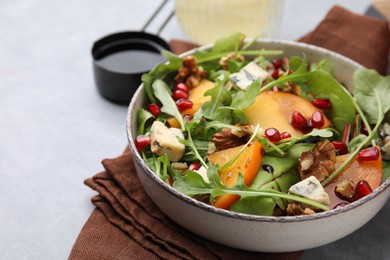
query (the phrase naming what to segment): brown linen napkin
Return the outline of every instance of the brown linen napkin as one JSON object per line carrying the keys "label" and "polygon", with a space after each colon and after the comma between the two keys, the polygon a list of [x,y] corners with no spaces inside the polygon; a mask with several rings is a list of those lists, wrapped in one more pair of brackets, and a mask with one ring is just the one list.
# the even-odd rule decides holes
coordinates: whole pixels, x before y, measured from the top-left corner
{"label": "brown linen napkin", "polygon": [[136,175],[131,154],[127,148],[124,154],[114,159],[106,159],[102,162],[106,171],[100,173],[85,181],[86,185],[97,191],[100,195],[95,196],[92,200],[93,204],[97,207],[83,228],[72,251],[70,259],[196,259],[297,259],[303,252],[273,254],[249,252],[230,248],[199,238],[175,224],[156,207],[144,191]]}
{"label": "brown linen napkin", "polygon": [[367,68],[371,68],[376,70],[383,75],[386,73],[388,62],[390,39],[389,25],[387,21],[359,15],[353,13],[339,6],[334,6],[329,12],[323,21],[310,33],[299,39],[299,41],[319,46],[339,53],[354,60]]}
{"label": "brown linen napkin", "polygon": [[[132,156],[127,148],[125,153],[116,158],[103,160],[104,171],[85,181],[86,185],[100,193],[91,200],[96,208],[82,229],[68,259],[298,259],[303,252],[282,253],[278,254],[248,252],[230,248],[202,239],[178,226],[165,216],[153,203],[146,194],[137,178],[132,160]],[[370,30],[374,27],[381,27],[384,25],[378,20],[353,14],[343,8],[334,7],[317,28],[310,34],[301,40],[334,50],[350,57],[363,57],[360,62],[364,65],[370,67],[369,64],[381,64],[377,67],[379,71],[385,71],[387,65],[381,60],[387,60],[389,45],[389,30],[377,30],[368,38],[365,30]],[[174,52],[179,53],[194,47],[191,43],[176,40],[172,40],[171,45]],[[353,22],[354,31],[349,31],[344,28],[351,28],[351,24],[343,22],[344,20]],[[344,31],[344,34],[336,34],[337,30]],[[371,55],[366,56],[366,50],[370,50]],[[339,25],[336,31],[334,24]],[[334,37],[331,42],[327,40]],[[355,40],[351,41],[352,35]],[[318,41],[323,38],[324,42]],[[374,41],[375,47],[371,46]]]}

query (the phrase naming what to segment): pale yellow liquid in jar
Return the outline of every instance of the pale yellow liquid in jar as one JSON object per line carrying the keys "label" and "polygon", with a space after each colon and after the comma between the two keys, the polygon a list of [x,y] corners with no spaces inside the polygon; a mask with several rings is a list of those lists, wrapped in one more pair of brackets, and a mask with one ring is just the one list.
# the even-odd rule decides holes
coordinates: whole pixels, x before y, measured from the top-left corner
{"label": "pale yellow liquid in jar", "polygon": [[247,37],[252,38],[259,36],[262,38],[272,38],[279,25],[284,3],[284,0],[176,0],[176,5],[175,10],[178,21],[184,33],[188,36],[191,41],[201,44],[213,43],[219,37],[235,32],[243,32]]}

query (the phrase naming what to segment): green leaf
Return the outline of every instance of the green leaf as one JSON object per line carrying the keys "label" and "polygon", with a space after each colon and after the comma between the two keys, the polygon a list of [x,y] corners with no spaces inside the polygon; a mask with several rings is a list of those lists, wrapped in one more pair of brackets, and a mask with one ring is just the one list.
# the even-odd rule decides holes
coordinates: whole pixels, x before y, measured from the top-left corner
{"label": "green leaf", "polygon": [[231,206],[230,210],[232,211],[249,214],[256,215],[268,216],[272,216],[276,203],[275,203],[273,198],[271,197],[260,197],[262,196],[257,197],[253,196],[255,197],[247,197],[240,200],[236,202]]}
{"label": "green leaf", "polygon": [[205,96],[211,96],[211,100],[210,100],[203,104],[201,109],[203,116],[209,119],[223,122],[227,121],[225,117],[227,113],[231,112],[224,109],[217,112],[218,108],[223,108],[226,106],[223,104],[229,104],[231,101],[231,95],[225,87],[225,80],[217,81],[212,89],[205,92]]}
{"label": "green leaf", "polygon": [[355,71],[353,78],[354,84],[354,89],[353,93],[356,99],[358,104],[364,112],[367,119],[370,124],[375,124],[378,120],[378,107],[380,106],[384,115],[390,108],[390,76],[383,77],[379,73],[374,70],[362,68],[360,68]]}
{"label": "green leaf", "polygon": [[381,184],[385,182],[389,177],[390,179],[390,161],[382,160],[382,175]]}
{"label": "green leaf", "polygon": [[183,60],[174,54],[168,51],[165,50],[161,53],[167,58],[167,62],[163,64],[158,64],[148,73],[143,74],[141,78],[141,79],[143,83],[146,95],[150,102],[154,103],[157,101],[153,91],[152,85],[153,83],[156,79],[160,79],[162,80],[167,77],[171,74],[175,74],[181,65]]}
{"label": "green leaf", "polygon": [[308,75],[307,83],[311,91],[316,98],[329,98],[332,103],[332,107],[329,111],[325,111],[325,115],[331,120],[335,128],[339,133],[343,133],[344,128],[347,123],[353,124],[355,117],[356,111],[351,96],[345,88],[333,77],[328,73],[324,71],[312,71]]}
{"label": "green leaf", "polygon": [[333,75],[333,65],[331,61],[327,59],[324,59],[317,63],[312,63],[310,69],[310,71],[314,71],[319,70],[329,73],[331,75]]}
{"label": "green leaf", "polygon": [[211,50],[211,51],[216,53],[227,52],[237,52],[240,48],[245,38],[244,34],[239,32],[235,32],[233,33],[225,36],[218,39],[215,43]]}
{"label": "green leaf", "polygon": [[141,108],[137,112],[138,131],[138,135],[142,135],[145,134],[145,125],[147,121],[151,118],[153,118],[153,116],[151,113],[146,110]]}
{"label": "green leaf", "polygon": [[[206,140],[194,139],[193,138],[192,142],[195,147],[200,157],[205,158],[209,149],[209,141]],[[197,161],[198,159],[197,155],[192,147],[193,147],[189,142],[188,140],[185,140],[181,142],[185,145],[186,145],[186,152],[181,160],[190,162]]]}
{"label": "green leaf", "polygon": [[211,188],[211,185],[205,182],[201,175],[193,171],[188,171],[185,175],[178,179],[173,183],[173,188],[185,194],[190,196],[202,194],[209,194],[212,192],[213,188]]}
{"label": "green leaf", "polygon": [[181,126],[182,130],[184,130],[184,124],[182,116],[177,108],[177,107],[174,101],[171,96],[171,93],[169,88],[165,82],[159,79],[158,79],[154,81],[152,85],[155,96],[159,99],[162,104],[161,111],[174,117],[177,119]]}
{"label": "green leaf", "polygon": [[210,122],[206,122],[204,127],[206,128],[215,129],[216,131],[220,131],[223,128],[228,128],[233,129],[239,131],[241,130],[241,128],[237,126],[217,121],[208,121]]}
{"label": "green leaf", "polygon": [[364,143],[367,138],[367,136],[363,134],[359,134],[350,141],[348,145],[348,151],[350,152],[354,151],[363,143]]}
{"label": "green leaf", "polygon": [[259,89],[262,83],[260,80],[259,81],[255,81],[249,86],[248,87],[246,91],[238,91],[233,95],[232,96],[232,101],[230,106],[234,108],[240,109],[244,109],[248,107],[255,102],[257,96],[259,92]]}
{"label": "green leaf", "polygon": [[168,60],[168,63],[164,66],[170,70],[177,70],[182,64],[182,58],[181,58],[173,53],[169,51],[165,50],[163,50],[162,53],[164,57]]}

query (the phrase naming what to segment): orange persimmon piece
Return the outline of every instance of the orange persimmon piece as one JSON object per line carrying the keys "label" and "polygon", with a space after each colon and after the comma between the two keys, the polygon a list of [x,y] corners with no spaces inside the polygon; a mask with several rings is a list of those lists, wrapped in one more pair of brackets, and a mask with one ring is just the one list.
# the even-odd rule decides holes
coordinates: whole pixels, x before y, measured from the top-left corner
{"label": "orange persimmon piece", "polygon": [[[291,123],[292,119],[292,115],[294,111],[300,112],[306,119],[310,119],[313,113],[320,110],[307,100],[297,95],[281,91],[264,91],[257,96],[255,102],[249,107],[244,109],[244,112],[250,125],[255,125],[259,124],[263,129],[273,127],[279,130],[280,133],[285,132],[290,133],[292,137],[298,137],[304,134],[302,130],[294,127]],[[324,116],[324,125],[320,128],[328,128],[332,123]]]}
{"label": "orange persimmon piece", "polygon": [[[219,176],[222,183],[227,186],[233,186],[237,181],[239,173],[243,174],[244,180],[244,184],[248,186],[252,183],[256,175],[261,164],[263,153],[263,148],[259,141],[256,140],[246,148],[234,162],[233,164],[226,168],[222,169],[218,171]],[[223,166],[233,159],[239,152],[244,145],[219,151],[209,155],[208,156],[209,161],[214,165]],[[238,200],[239,200],[240,196],[233,194],[227,194],[220,196],[216,197],[215,203],[213,205],[218,208],[229,209],[232,204]]]}
{"label": "orange persimmon piece", "polygon": [[180,122],[174,117],[170,117],[172,118],[168,118],[167,121],[170,127],[177,128],[181,129],[179,128],[181,128]]}
{"label": "orange persimmon piece", "polygon": [[188,100],[190,100],[193,104],[192,108],[185,110],[181,112],[183,115],[189,114],[188,115],[194,116],[195,113],[202,107],[203,103],[204,103],[210,100],[212,98],[209,96],[204,96],[205,92],[206,92],[214,87],[214,82],[204,79],[198,84],[198,85],[189,90],[189,95]]}
{"label": "orange persimmon piece", "polygon": [[[338,204],[347,201],[338,197],[334,191],[336,186],[338,182],[346,179],[352,181],[356,185],[360,180],[364,180],[368,182],[373,191],[380,186],[382,175],[382,159],[380,155],[377,160],[371,161],[360,161],[356,158],[335,178],[324,187],[325,190],[329,195],[331,203],[330,208],[332,208]],[[345,154],[336,157],[336,165],[335,163],[336,170],[349,156],[349,154]]]}

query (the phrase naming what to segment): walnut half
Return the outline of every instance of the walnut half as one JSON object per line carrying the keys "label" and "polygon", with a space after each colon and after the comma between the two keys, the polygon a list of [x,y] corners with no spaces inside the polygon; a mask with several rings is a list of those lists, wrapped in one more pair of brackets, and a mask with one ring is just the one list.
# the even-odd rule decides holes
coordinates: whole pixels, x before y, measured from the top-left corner
{"label": "walnut half", "polygon": [[303,207],[302,204],[293,202],[294,203],[289,203],[286,210],[287,214],[287,215],[291,216],[304,215],[310,215],[315,213],[316,212],[312,209],[307,207]]}
{"label": "walnut half", "polygon": [[247,139],[245,136],[241,137],[238,136],[233,134],[231,129],[227,128],[223,128],[219,133],[214,134],[212,141],[214,143],[217,150],[224,150],[226,149],[236,147],[245,144]]}
{"label": "walnut half", "polygon": [[185,57],[182,62],[182,64],[178,70],[178,73],[175,78],[175,83],[184,83],[190,88],[192,88],[198,85],[202,79],[204,79],[206,75],[206,72],[202,67],[198,66],[197,62],[195,57],[190,55],[190,56]]}
{"label": "walnut half", "polygon": [[212,141],[214,143],[217,150],[224,150],[230,148],[236,147],[244,144],[247,143],[250,137],[253,133],[253,131],[252,127],[247,125],[240,126],[241,130],[237,131],[238,130],[233,130],[229,128],[224,128],[219,132],[215,134],[214,135]]}
{"label": "walnut half", "polygon": [[316,177],[320,181],[322,181],[332,173],[335,171],[336,153],[335,148],[332,143],[326,139],[317,143],[313,150],[314,151],[307,151],[302,154],[299,160],[299,170],[300,176],[302,180],[312,176]]}

